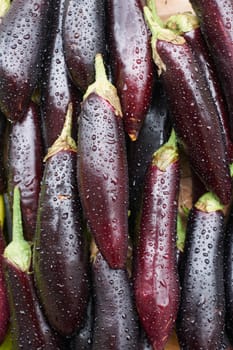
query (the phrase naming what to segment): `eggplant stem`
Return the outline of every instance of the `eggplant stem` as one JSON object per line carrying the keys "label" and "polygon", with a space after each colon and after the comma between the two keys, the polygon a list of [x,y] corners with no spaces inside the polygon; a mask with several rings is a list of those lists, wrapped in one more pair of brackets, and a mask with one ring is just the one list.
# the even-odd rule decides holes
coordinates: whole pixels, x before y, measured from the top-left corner
{"label": "eggplant stem", "polygon": [[179,251],[183,252],[184,250],[186,234],[186,231],[180,213],[178,213],[177,216],[177,233],[176,246]]}
{"label": "eggplant stem", "polygon": [[179,13],[175,15],[170,16],[168,19],[165,24],[166,28],[170,29],[178,35],[182,35],[187,32],[189,32],[199,27],[199,21],[197,16],[191,12],[186,12],[182,13]]}
{"label": "eggplant stem", "polygon": [[223,211],[224,210],[224,206],[220,201],[218,197],[212,192],[207,192],[199,198],[195,205],[196,209],[206,213],[214,212],[219,210]]}
{"label": "eggplant stem", "polygon": [[5,216],[5,211],[4,200],[3,195],[0,195],[0,229],[3,229]]}
{"label": "eggplant stem", "polygon": [[0,24],[1,22],[1,18],[5,16],[9,9],[11,4],[11,1],[9,0],[1,0],[0,3]]}
{"label": "eggplant stem", "polygon": [[153,165],[158,167],[161,171],[166,171],[167,167],[178,160],[179,158],[176,135],[174,129],[172,129],[172,131],[168,141],[163,145],[155,152],[154,153],[152,157],[152,161]]}
{"label": "eggplant stem", "polygon": [[147,5],[150,10],[151,10],[152,14],[153,17],[160,26],[160,27],[164,27],[165,26],[164,23],[160,17],[159,17],[156,5],[155,0],[147,0]]}

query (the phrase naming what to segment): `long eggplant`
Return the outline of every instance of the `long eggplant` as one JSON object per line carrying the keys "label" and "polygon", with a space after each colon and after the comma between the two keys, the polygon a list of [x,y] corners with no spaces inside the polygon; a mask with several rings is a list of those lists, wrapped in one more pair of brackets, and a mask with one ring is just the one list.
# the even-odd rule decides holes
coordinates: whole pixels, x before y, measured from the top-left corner
{"label": "long eggplant", "polygon": [[106,74],[102,55],[98,54],[95,61],[96,69],[96,82],[88,88],[87,93],[85,94],[79,119],[78,137],[77,170],[77,175],[80,197],[85,217],[90,230],[94,237],[97,245],[101,253],[112,268],[121,268],[125,267],[127,257],[128,243],[128,176],[125,137],[122,120],[122,115],[119,101],[115,88],[108,80]]}
{"label": "long eggplant", "polygon": [[168,29],[161,28],[159,24],[154,18],[150,9],[145,5],[145,16],[153,35],[151,43],[155,62],[163,84],[168,100],[168,104],[174,128],[188,155],[191,166],[201,179],[209,191],[214,191],[224,205],[230,203],[232,192],[232,183],[229,164],[226,147],[222,133],[222,129],[214,102],[206,80],[202,74],[202,70],[194,55],[190,47],[182,36],[178,36]]}
{"label": "long eggplant", "polygon": [[176,328],[180,346],[183,349],[198,350],[202,349],[209,350],[217,350],[221,348],[225,326],[224,264],[223,266],[224,247],[223,243],[224,239],[224,221],[223,206],[215,195],[210,192],[206,192],[196,203],[191,210],[188,219],[184,255],[182,260],[181,293],[180,305],[176,324]]}
{"label": "long eggplant", "polygon": [[179,156],[176,144],[174,130],[168,141],[154,153],[145,177],[143,199],[138,245],[135,252],[135,256],[133,268],[134,289],[137,309],[141,323],[154,349],[161,350],[163,349],[174,327],[178,309],[180,295],[179,290],[179,281],[177,264],[176,259],[176,222],[178,206],[178,196],[180,176],[179,169]]}
{"label": "long eggplant", "polygon": [[7,120],[4,115],[0,112],[0,193],[2,194],[6,192],[7,186],[6,166],[5,156],[7,140],[9,128],[9,124]]}
{"label": "long eggplant", "polygon": [[15,186],[14,193],[13,226],[13,231],[12,235],[13,239],[5,248],[3,256],[3,263],[5,271],[10,308],[11,320],[11,332],[13,347],[14,350],[36,350],[40,349],[49,350],[61,350],[66,348],[63,345],[63,340],[49,326],[42,312],[35,290],[31,265],[32,252],[30,243],[24,240],[23,233],[21,212],[20,203],[20,190]]}
{"label": "long eggplant", "polygon": [[29,105],[30,100],[37,83],[43,56],[44,44],[49,16],[50,1],[44,0],[14,0],[10,6],[10,8],[0,23],[0,108],[7,118],[12,121],[20,120],[24,115]]}
{"label": "long eggplant", "polygon": [[218,73],[218,78],[220,82],[226,99],[231,127],[231,135],[233,138],[233,43],[233,15],[232,17],[233,9],[233,4],[232,0],[190,0],[190,3],[199,19],[201,31],[214,61],[216,69]]}
{"label": "long eggplant", "polygon": [[105,0],[66,0],[65,11],[63,25],[63,41],[66,64],[71,77],[73,81],[83,94],[85,93],[88,86],[94,82],[95,78],[95,71],[94,62],[96,54],[99,53],[103,55],[104,59],[108,58],[106,52],[105,9]]}
{"label": "long eggplant", "polygon": [[6,172],[7,170],[7,189],[10,207],[12,212],[13,192],[15,186],[19,186],[21,193],[21,207],[23,219],[23,224],[24,234],[26,239],[32,241],[35,233],[38,204],[41,183],[43,172],[43,161],[44,151],[41,127],[41,120],[38,106],[34,102],[30,102],[29,107],[24,117],[19,121],[11,124],[8,142]]}
{"label": "long eggplant", "polygon": [[111,269],[101,253],[100,253],[93,243],[91,256],[92,262],[92,275],[93,287],[94,309],[93,340],[92,350],[106,349],[111,350],[130,350],[137,349],[139,338],[139,329],[138,318],[134,299],[133,292],[128,273],[126,269]]}
{"label": "long eggplant", "polygon": [[37,288],[39,297],[46,316],[51,326],[61,334],[65,336],[72,336],[82,325],[88,302],[89,293],[88,260],[88,251],[82,229],[82,224],[80,215],[79,200],[76,178],[76,165],[77,151],[76,144],[71,137],[72,113],[72,105],[69,104],[65,123],[61,134],[49,150],[45,158],[45,165],[40,194],[39,202],[33,254],[33,266],[35,283]]}
{"label": "long eggplant", "polygon": [[140,0],[107,0],[107,27],[110,62],[113,74],[113,82],[117,89],[122,108],[125,131],[134,142],[137,139],[152,98],[152,92],[154,77],[153,63],[150,46],[150,36],[144,19]]}

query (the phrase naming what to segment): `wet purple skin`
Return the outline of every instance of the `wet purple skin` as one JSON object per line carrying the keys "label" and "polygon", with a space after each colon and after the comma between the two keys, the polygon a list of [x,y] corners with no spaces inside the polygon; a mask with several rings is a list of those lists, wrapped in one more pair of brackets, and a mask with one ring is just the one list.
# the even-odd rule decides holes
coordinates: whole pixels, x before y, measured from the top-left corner
{"label": "wet purple skin", "polygon": [[128,244],[128,173],[126,157],[126,151],[122,119],[120,116],[116,116],[112,107],[106,100],[92,92],[85,100],[82,105],[82,109],[79,118],[78,153],[77,175],[80,197],[85,217],[91,232],[94,236],[97,245],[106,260],[112,268],[123,268],[126,263]]}
{"label": "wet purple skin", "polygon": [[132,140],[136,140],[141,128],[151,101],[154,78],[153,64],[149,34],[144,19],[141,4],[139,0],[132,0],[128,1],[122,0],[107,0],[107,27],[111,69],[113,73],[113,82],[117,89],[121,103],[125,130]]}
{"label": "wet purple skin", "polygon": [[188,45],[175,45],[165,41],[157,40],[157,49],[160,56],[166,67],[166,71],[161,74],[163,85],[167,95],[169,108],[175,131],[184,146],[189,158],[190,164],[193,169],[201,179],[208,190],[211,190],[217,194],[223,204],[228,204],[231,198],[232,192],[232,181],[230,176],[229,165],[224,140],[222,136],[222,131],[216,109],[205,79],[200,72],[200,69]]}
{"label": "wet purple skin", "polygon": [[46,30],[48,21],[49,7],[50,2],[46,0],[31,0],[27,1],[21,0],[12,1],[11,7],[0,23],[0,108],[7,118],[12,121],[20,120],[24,115],[29,105],[32,94],[36,86],[42,61],[42,57],[44,46],[44,39],[46,36]]}
{"label": "wet purple skin", "polygon": [[105,21],[105,0],[66,0],[63,28],[63,41],[66,64],[70,75],[77,88],[79,88],[82,93],[84,93],[89,85],[95,81],[95,70],[94,63],[96,54],[100,53],[106,58]]}
{"label": "wet purple skin", "polygon": [[89,296],[88,253],[82,230],[77,186],[76,179],[76,152],[69,150],[62,150],[51,156],[46,162],[44,174],[42,181],[37,225],[34,246],[34,255],[33,266],[36,285],[39,297],[47,318],[51,326],[61,334],[65,336],[72,336],[82,326],[86,311]]}
{"label": "wet purple skin", "polygon": [[0,192],[1,194],[5,192],[6,190],[6,180],[5,161],[4,157],[5,155],[6,145],[6,141],[8,130],[8,123],[4,115],[0,112]]}
{"label": "wet purple skin", "polygon": [[103,349],[116,350],[132,350],[137,349],[139,338],[139,331],[138,318],[136,310],[131,286],[128,274],[126,269],[111,269],[101,254],[98,252],[92,263],[93,296],[94,300],[94,309],[93,344],[92,349],[95,350]]}
{"label": "wet purple skin", "polygon": [[23,219],[23,226],[25,237],[28,240],[32,241],[35,233],[36,221],[39,196],[41,179],[43,174],[43,159],[44,153],[41,129],[41,121],[38,107],[35,103],[31,102],[26,114],[21,121],[11,124],[11,128],[8,141],[7,168],[8,176],[7,180],[8,192],[10,206],[12,206],[13,194],[13,189],[17,184],[21,191],[21,207]]}
{"label": "wet purple skin", "polygon": [[156,166],[151,164],[148,168],[145,181],[141,218],[139,233],[139,239],[135,254],[133,269],[134,289],[137,308],[141,324],[147,335],[150,342],[155,349],[162,350],[164,347],[174,327],[179,305],[180,290],[178,272],[176,260],[176,217],[177,217],[179,181],[180,177],[179,172],[179,162],[176,161],[167,167],[166,171],[159,170]]}
{"label": "wet purple skin", "polygon": [[200,211],[194,207],[190,213],[187,229],[185,252],[182,261],[183,266],[181,279],[182,283],[180,307],[177,320],[176,328],[180,346],[184,349],[190,349],[194,350],[205,349],[220,349],[223,339],[225,320],[224,280],[223,277],[223,250],[224,218],[223,213],[219,211],[208,213]]}

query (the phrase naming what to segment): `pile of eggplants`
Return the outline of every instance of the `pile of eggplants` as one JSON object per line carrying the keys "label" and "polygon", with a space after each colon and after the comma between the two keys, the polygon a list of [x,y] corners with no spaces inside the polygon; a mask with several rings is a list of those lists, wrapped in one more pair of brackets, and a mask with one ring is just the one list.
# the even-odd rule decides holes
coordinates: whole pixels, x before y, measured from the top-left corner
{"label": "pile of eggplants", "polygon": [[[189,0],[194,11],[176,14],[164,21],[157,15],[156,0],[0,0],[0,350],[164,350],[174,332],[182,350],[233,350],[233,165],[233,5],[232,0]],[[189,208],[183,197],[182,182],[187,174],[191,179]]]}

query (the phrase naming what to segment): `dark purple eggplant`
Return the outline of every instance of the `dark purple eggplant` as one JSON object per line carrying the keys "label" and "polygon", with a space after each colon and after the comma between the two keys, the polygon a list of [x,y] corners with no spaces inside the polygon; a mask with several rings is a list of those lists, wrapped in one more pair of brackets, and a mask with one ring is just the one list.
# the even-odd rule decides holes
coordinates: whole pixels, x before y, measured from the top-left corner
{"label": "dark purple eggplant", "polygon": [[144,18],[140,0],[107,0],[107,27],[110,62],[113,74],[113,82],[117,89],[122,108],[125,131],[134,142],[137,139],[148,109],[151,103],[154,78],[153,61],[150,46],[150,36]]}
{"label": "dark purple eggplant", "polygon": [[33,274],[31,270],[31,244],[24,240],[20,204],[20,190],[15,186],[14,193],[13,226],[13,231],[12,235],[13,239],[7,246],[4,251],[3,258],[3,262],[7,283],[8,294],[10,306],[11,322],[11,332],[13,347],[14,350],[36,350],[40,349],[49,350],[58,350],[65,349],[61,339],[49,326],[42,312],[35,290],[33,282]]}
{"label": "dark purple eggplant", "polygon": [[7,181],[6,176],[6,171],[5,166],[6,168],[5,160],[6,142],[8,131],[8,124],[7,120],[4,115],[0,113],[0,193],[2,194],[7,191],[6,190],[7,186],[6,185]]}
{"label": "dark purple eggplant", "polygon": [[0,24],[0,108],[7,118],[12,121],[20,120],[25,114],[28,108],[32,94],[36,86],[42,60],[48,20],[50,1],[44,0],[14,0],[11,5],[9,10],[3,18]]}
{"label": "dark purple eggplant", "polygon": [[190,46],[202,70],[202,73],[206,79],[209,88],[216,107],[222,128],[223,135],[226,145],[229,161],[232,162],[233,160],[233,145],[231,137],[231,132],[230,128],[228,111],[226,107],[226,101],[221,88],[216,70],[214,63],[204,39],[200,29],[199,22],[196,16],[191,13],[182,13],[170,17],[166,23],[167,27],[175,31],[178,35],[183,35],[185,39]]}
{"label": "dark purple eggplant", "polygon": [[13,195],[13,190],[16,185],[20,188],[21,194],[21,207],[23,219],[23,226],[24,234],[26,239],[32,241],[35,233],[38,204],[40,189],[40,185],[43,173],[43,157],[44,155],[43,142],[41,130],[41,121],[38,106],[31,101],[29,107],[24,117],[19,121],[11,124],[11,128],[8,141],[7,160],[7,164],[6,168],[7,172],[7,182],[10,208],[12,209]]}
{"label": "dark purple eggplant", "polygon": [[77,177],[78,181],[80,197],[84,214],[89,228],[95,239],[97,245],[101,253],[112,268],[121,268],[125,267],[127,257],[128,241],[128,175],[126,149],[121,110],[115,87],[108,80],[105,71],[102,55],[98,54],[95,61],[96,67],[96,82],[89,87],[83,101],[79,120]]}
{"label": "dark purple eggplant", "polygon": [[55,0],[53,3],[53,12],[50,21],[50,35],[48,41],[47,54],[44,63],[43,73],[41,79],[41,107],[43,127],[46,149],[52,145],[60,134],[64,124],[68,104],[72,101],[73,109],[73,118],[72,137],[76,138],[77,134],[77,117],[80,111],[80,105],[81,99],[79,91],[74,86],[69,79],[65,62],[62,37],[62,26],[64,14],[65,2],[67,0]]}
{"label": "dark purple eggplant", "polygon": [[68,70],[72,79],[81,92],[85,94],[87,87],[95,81],[95,72],[94,61],[97,53],[101,54],[106,58],[105,22],[105,0],[66,0],[66,5],[63,26],[63,42],[65,58]]}
{"label": "dark purple eggplant", "polygon": [[168,99],[168,105],[174,128],[179,139],[188,155],[191,167],[198,175],[209,191],[214,191],[224,205],[230,203],[232,192],[232,183],[226,147],[222,133],[222,129],[213,98],[205,78],[202,73],[202,70],[191,49],[183,37],[177,35],[168,29],[161,28],[153,17],[151,12],[148,7],[144,7],[145,11],[145,16],[153,34],[152,43],[152,48],[156,65]]}
{"label": "dark purple eggplant", "polygon": [[180,167],[178,150],[176,144],[174,130],[168,141],[154,153],[151,162],[148,167],[144,183],[143,200],[138,243],[135,253],[133,268],[133,274],[135,298],[140,321],[154,349],[159,350],[164,349],[166,343],[174,327],[178,309],[179,301],[179,281],[177,264],[176,259],[176,222],[178,206],[178,197],[180,177]]}
{"label": "dark purple eggplant", "polygon": [[128,273],[126,269],[111,269],[106,261],[93,243],[92,248],[92,274],[93,288],[94,310],[93,339],[93,343],[92,350],[106,349],[111,350],[132,350],[138,348],[139,336],[139,326],[137,313],[134,301],[133,292]]}
{"label": "dark purple eggplant", "polygon": [[233,138],[233,28],[233,4],[232,0],[189,0],[199,20],[202,33],[214,62],[218,76],[220,82],[226,99],[229,114],[229,118],[231,125],[231,134]]}
{"label": "dark purple eggplant", "polygon": [[180,305],[176,325],[176,329],[178,337],[179,343],[182,349],[199,350],[217,350],[221,348],[225,326],[225,316],[224,273],[223,260],[224,220],[223,207],[218,198],[212,193],[208,192],[201,197],[191,209],[188,220],[184,254],[182,261],[181,294]]}
{"label": "dark purple eggplant", "polygon": [[70,104],[68,109],[64,126],[61,134],[49,150],[45,159],[45,165],[40,194],[37,221],[34,244],[33,261],[34,276],[38,294],[46,316],[51,326],[62,335],[67,336],[73,335],[82,325],[84,319],[89,296],[88,255],[88,251],[82,229],[82,223],[80,215],[79,200],[76,178],[76,165],[77,151],[76,144],[71,137],[72,111],[72,105]]}

